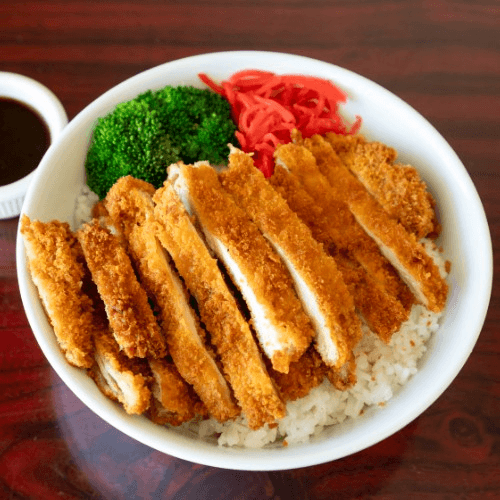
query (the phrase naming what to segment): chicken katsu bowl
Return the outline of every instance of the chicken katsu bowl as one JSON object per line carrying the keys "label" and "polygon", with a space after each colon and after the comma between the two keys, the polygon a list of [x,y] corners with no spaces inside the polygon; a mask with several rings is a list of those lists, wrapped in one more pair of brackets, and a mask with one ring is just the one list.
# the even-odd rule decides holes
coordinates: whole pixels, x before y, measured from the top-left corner
{"label": "chicken katsu bowl", "polygon": [[492,276],[491,241],[484,211],[473,184],[459,158],[432,125],[399,98],[369,80],[332,64],[294,55],[263,52],[228,52],[202,55],[170,62],[135,76],[105,93],[73,119],[42,160],[27,194],[21,217],[17,251],[19,285],[27,316],[40,347],[59,376],[92,411],[119,430],[154,449],[190,461],[218,467],[245,470],[271,470],[304,467],[342,458],[379,442],[415,419],[443,393],[464,365],[480,333],[489,302]]}

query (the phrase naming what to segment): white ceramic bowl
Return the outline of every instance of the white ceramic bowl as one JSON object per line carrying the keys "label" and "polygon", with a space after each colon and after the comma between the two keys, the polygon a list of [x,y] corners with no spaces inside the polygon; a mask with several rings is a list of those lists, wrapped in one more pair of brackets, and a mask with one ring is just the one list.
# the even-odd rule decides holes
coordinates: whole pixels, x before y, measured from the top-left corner
{"label": "white ceramic bowl", "polygon": [[40,346],[54,369],[74,393],[99,416],[126,434],[153,448],[189,461],[230,469],[259,470],[287,469],[314,465],[343,457],[375,444],[399,430],[419,415],[441,395],[461,369],[472,350],[482,327],[489,301],[492,279],[492,252],[489,231],[483,208],[473,184],[460,160],[440,134],[419,114],[400,99],[378,85],[356,74],[328,63],[292,55],[258,52],[231,52],[201,55],[167,63],[135,76],[107,92],[81,112],[67,127],[49,150],[34,175],[22,210],[31,217],[47,221],[54,218],[71,222],[76,198],[84,181],[84,160],[92,130],[97,118],[104,115],[120,102],[133,98],[144,90],[179,84],[201,86],[197,74],[204,71],[218,82],[241,69],[257,68],[282,73],[302,73],[331,79],[349,94],[349,102],[341,111],[349,121],[359,114],[363,119],[362,133],[370,139],[383,141],[399,150],[401,160],[417,167],[436,199],[443,227],[440,243],[445,247],[445,257],[453,262],[450,276],[451,294],[439,331],[431,339],[427,353],[421,360],[419,371],[385,407],[368,412],[360,418],[324,431],[321,436],[306,444],[257,450],[219,447],[213,441],[203,441],[192,435],[154,425],[145,418],[128,416],[115,404],[104,397],[85,373],[68,365],[61,354],[27,269],[22,239],[18,236],[17,261],[20,289],[27,316]]}
{"label": "white ceramic bowl", "polygon": [[[55,94],[42,84],[30,78],[19,74],[7,72],[0,72],[0,96],[16,100],[27,105],[41,116],[47,125],[49,130],[51,143],[53,143],[68,122],[65,110]],[[0,186],[0,219],[9,218],[19,215],[28,187],[34,175],[34,171],[24,177],[7,185]]]}

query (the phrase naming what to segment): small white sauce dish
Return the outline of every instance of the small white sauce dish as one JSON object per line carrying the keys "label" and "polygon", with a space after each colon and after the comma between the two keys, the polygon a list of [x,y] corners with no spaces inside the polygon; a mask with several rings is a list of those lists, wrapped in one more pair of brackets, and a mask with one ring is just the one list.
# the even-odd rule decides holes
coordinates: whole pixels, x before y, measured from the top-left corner
{"label": "small white sauce dish", "polygon": [[[45,122],[50,132],[50,144],[54,142],[68,122],[66,113],[60,101],[51,90],[35,80],[19,74],[8,72],[0,72],[0,97],[14,100],[20,102],[38,113]],[[16,181],[6,185],[0,185],[0,219],[12,218],[20,214],[25,195],[34,174],[34,169],[31,173]]]}

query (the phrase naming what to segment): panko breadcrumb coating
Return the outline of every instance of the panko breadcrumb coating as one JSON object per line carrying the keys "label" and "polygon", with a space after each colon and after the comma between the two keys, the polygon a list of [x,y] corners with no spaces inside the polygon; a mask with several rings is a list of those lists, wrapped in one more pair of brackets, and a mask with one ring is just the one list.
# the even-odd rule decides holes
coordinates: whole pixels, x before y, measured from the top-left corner
{"label": "panko breadcrumb coating", "polygon": [[77,232],[77,237],[81,244],[85,258],[100,295],[105,305],[106,313],[115,339],[125,354],[129,357],[145,357],[160,358],[165,356],[166,352],[165,341],[148,302],[147,294],[138,282],[129,258],[118,238],[107,229],[102,226],[94,219],[91,223],[83,225]]}
{"label": "panko breadcrumb coating", "polygon": [[203,404],[182,377],[170,358],[154,359],[129,358],[119,351],[119,347],[112,335],[106,315],[105,306],[98,294],[97,288],[92,281],[86,285],[94,302],[94,322],[98,330],[101,353],[96,355],[96,359],[101,358],[100,363],[96,363],[90,372],[101,392],[119,402],[125,401],[124,406],[129,410],[134,407],[133,401],[140,402],[143,406],[139,409],[136,404],[134,413],[142,413],[145,408],[144,404],[150,396],[150,403],[147,409],[147,416],[156,423],[164,424],[177,425],[190,420],[197,415],[206,415],[206,410]]}
{"label": "panko breadcrumb coating", "polygon": [[242,409],[248,420],[250,428],[256,429],[267,423],[271,423],[285,415],[285,407],[265,367],[258,348],[247,323],[242,316],[237,304],[226,284],[215,259],[211,257],[203,241],[194,226],[185,208],[169,182],[154,194],[156,220],[167,229],[158,233],[159,239],[168,251],[191,293],[196,299],[202,320],[205,324],[221,361],[227,378]]}
{"label": "panko breadcrumb coating", "polygon": [[[360,144],[366,143],[366,140],[364,136],[360,134],[351,135],[349,134],[345,135],[327,132],[324,136],[332,146],[335,152],[339,155],[352,151]],[[395,150],[391,148],[388,152],[393,155],[390,161],[395,161],[397,154]],[[293,131],[294,136],[293,139],[295,143],[300,133],[298,131]]]}
{"label": "panko breadcrumb coating", "polygon": [[[326,150],[329,154],[331,147],[319,136],[315,136],[315,143],[310,139],[303,140],[300,134],[296,131],[292,131],[294,145],[288,145],[281,151],[275,152],[278,157],[286,154],[288,162],[293,161],[294,173],[300,180],[308,192],[321,207],[325,216],[331,219],[330,223],[332,227],[330,231],[335,240],[337,245],[346,251],[360,263],[375,280],[379,282],[384,289],[399,300],[408,314],[415,300],[412,293],[388,259],[384,256],[376,242],[369,236],[353,215],[347,203],[337,197],[326,176],[320,171],[316,156],[320,155]],[[307,142],[307,148],[296,147],[304,146]],[[313,146],[315,150],[313,155],[311,150]]]}
{"label": "panko breadcrumb coating", "polygon": [[180,375],[174,363],[165,359],[149,360],[149,364],[152,374],[152,398],[148,415],[151,420],[161,425],[168,424],[176,426],[189,421],[199,415],[205,416],[207,412],[205,407],[188,384],[184,380]]}
{"label": "panko breadcrumb coating", "polygon": [[31,221],[27,215],[22,215],[20,229],[24,240],[29,267],[33,281],[36,286],[60,347],[69,363],[74,366],[88,368],[92,366],[94,349],[92,337],[95,329],[93,322],[93,307],[92,300],[82,290],[83,281],[87,272],[84,262],[81,246],[71,231],[68,224],[55,221],[46,223],[35,220]]}
{"label": "panko breadcrumb coating", "polygon": [[[306,314],[295,290],[291,275],[277,253],[248,216],[222,187],[218,179],[215,169],[207,164],[193,165],[177,165],[169,167],[169,178],[196,220],[208,244],[225,266],[234,283],[243,295],[252,316],[252,324],[265,354],[272,362],[274,369],[286,373],[290,362],[298,360],[311,343],[314,333],[310,318]],[[340,350],[348,349],[347,345],[338,345]]]}
{"label": "panko breadcrumb coating", "polygon": [[356,362],[354,354],[351,357],[340,370],[334,370],[330,368],[327,372],[326,376],[332,385],[338,390],[344,391],[352,387],[356,384],[357,380],[356,372],[355,368]]}
{"label": "panko breadcrumb coating", "polygon": [[[393,334],[408,317],[410,306],[414,300],[405,284],[400,283],[410,296],[405,308],[397,294],[401,287],[393,287],[390,294],[359,262],[369,261],[370,248],[374,243],[356,224],[346,205],[341,203],[333,203],[317,189],[318,184],[312,184],[309,189],[318,191],[314,197],[306,191],[297,176],[285,170],[281,165],[277,165],[270,182],[309,228],[314,236],[334,258],[351,295],[357,310],[367,323],[372,331],[388,342]],[[366,254],[355,237],[359,233],[367,242]],[[376,247],[375,259],[383,260]],[[292,154],[287,160],[289,164],[295,158]]]}
{"label": "panko breadcrumb coating", "polygon": [[165,250],[161,245],[156,235],[161,226],[157,224],[154,214],[154,205],[151,196],[156,191],[152,186],[142,181],[125,176],[116,182],[106,197],[106,205],[115,225],[122,228],[126,234],[128,249],[132,260],[139,274],[142,285],[156,304],[171,357],[182,376],[194,389],[206,406],[210,415],[222,422],[237,416],[240,411],[225,380],[204,341],[205,336],[194,311],[190,306],[186,290],[173,267]]}
{"label": "panko breadcrumb coating", "polygon": [[329,369],[322,360],[314,346],[311,346],[298,361],[291,363],[289,371],[286,375],[270,368],[269,372],[277,386],[281,396],[284,401],[294,401],[306,396],[315,387],[321,384],[325,377]]}
{"label": "panko breadcrumb coating", "polygon": [[142,414],[149,408],[151,397],[148,378],[142,374],[143,368],[140,359],[130,359],[121,352],[110,331],[102,329],[94,337],[96,349],[95,353],[96,365],[89,372],[99,389],[108,397],[121,403],[128,414]]}
{"label": "panko breadcrumb coating", "polygon": [[355,311],[353,300],[332,257],[325,252],[322,245],[313,238],[310,230],[289,207],[286,202],[254,165],[251,156],[233,148],[229,158],[229,169],[220,174],[222,185],[251,218],[277,251],[294,278],[297,292],[315,327],[316,346],[326,364],[340,368],[350,358],[352,349],[361,337],[361,326]]}
{"label": "panko breadcrumb coating", "polygon": [[204,341],[205,335],[194,312],[189,304],[187,294],[183,285],[173,269],[164,249],[156,238],[157,226],[151,219],[140,226],[136,226],[130,234],[129,241],[132,256],[137,265],[144,286],[154,299],[158,307],[170,354],[184,379],[193,386],[196,392],[205,404],[210,415],[222,422],[236,417],[240,412],[226,381]]}
{"label": "panko breadcrumb coating", "polygon": [[304,141],[304,146],[312,152],[315,158],[319,169],[328,180],[336,197],[347,204],[352,214],[367,233],[378,245],[381,251],[397,270],[412,291],[416,298],[433,312],[440,312],[445,306],[448,290],[448,285],[441,275],[437,266],[413,233],[408,233],[401,224],[391,217],[361,183],[340,161],[330,144],[318,135]]}
{"label": "panko breadcrumb coating", "polygon": [[435,210],[435,201],[415,168],[409,165],[394,162],[397,156],[396,150],[378,142],[374,142],[346,140],[346,136],[328,133],[325,137],[344,164],[377,200],[389,214],[399,221],[407,231],[415,234],[419,239],[425,237],[438,237],[440,230],[440,226],[437,221]]}
{"label": "panko breadcrumb coating", "polygon": [[154,210],[154,205],[152,201],[152,197],[156,191],[154,186],[142,180],[130,176],[126,176],[117,180],[108,192],[104,201],[105,206],[113,223],[124,236],[127,239],[132,229],[137,225],[144,223],[148,217],[151,217]]}

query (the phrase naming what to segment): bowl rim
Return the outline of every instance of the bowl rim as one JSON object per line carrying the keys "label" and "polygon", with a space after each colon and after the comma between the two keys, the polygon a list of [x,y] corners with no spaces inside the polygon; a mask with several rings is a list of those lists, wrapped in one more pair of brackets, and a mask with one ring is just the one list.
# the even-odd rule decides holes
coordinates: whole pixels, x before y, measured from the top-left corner
{"label": "bowl rim", "polygon": [[[211,466],[237,470],[283,470],[314,465],[338,459],[359,451],[375,444],[400,430],[428,408],[448,387],[464,365],[476,342],[485,319],[491,294],[493,266],[491,238],[484,210],[474,185],[461,161],[439,132],[418,112],[398,97],[376,83],[358,74],[330,63],[298,55],[264,51],[227,51],[202,54],[171,61],[149,69],[129,78],[106,92],[83,109],[69,124],[63,132],[50,147],[37,171],[28,191],[22,212],[28,212],[38,183],[49,169],[51,160],[59,144],[106,103],[131,86],[140,86],[157,74],[174,72],[187,66],[196,68],[198,63],[213,59],[220,62],[227,58],[248,61],[255,67],[255,61],[278,57],[286,63],[296,63],[299,68],[303,65],[313,64],[323,71],[342,75],[349,81],[359,82],[381,97],[395,102],[418,122],[443,150],[443,154],[454,167],[462,187],[469,195],[468,202],[477,219],[477,226],[483,258],[477,264],[482,272],[474,286],[479,297],[480,307],[473,311],[472,329],[467,338],[467,342],[460,351],[460,356],[452,366],[443,368],[442,381],[438,389],[431,390],[423,396],[412,410],[403,415],[395,414],[390,405],[384,410],[393,420],[393,425],[380,428],[373,435],[354,446],[347,442],[333,451],[322,443],[314,443],[303,446],[297,445],[288,448],[256,450],[216,448],[192,440],[188,441],[174,435],[169,437],[169,443],[158,443],[158,435],[143,421],[134,417],[121,418],[112,404],[97,408],[90,396],[75,381],[72,376],[73,367],[60,365],[60,353],[53,352],[44,339],[38,320],[30,306],[29,276],[26,271],[24,245],[18,232],[16,254],[20,292],[29,322],[44,354],[63,381],[91,410],[114,427],[146,445],[179,458]],[[298,456],[287,452],[292,449],[300,451]]]}

